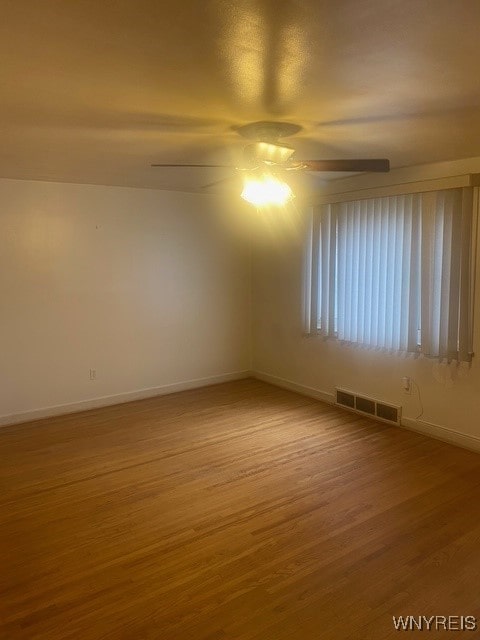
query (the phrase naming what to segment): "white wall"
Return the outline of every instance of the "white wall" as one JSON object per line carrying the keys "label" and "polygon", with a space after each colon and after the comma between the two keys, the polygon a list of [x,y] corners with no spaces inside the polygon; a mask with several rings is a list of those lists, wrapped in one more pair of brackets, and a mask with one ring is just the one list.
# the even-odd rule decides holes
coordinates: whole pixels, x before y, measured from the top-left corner
{"label": "white wall", "polygon": [[[82,407],[82,401],[191,381],[244,371],[249,368],[249,262],[244,237],[228,224],[228,214],[212,196],[125,188],[8,180],[0,180],[0,421],[6,423],[43,414],[26,412],[63,405],[56,412]],[[89,369],[96,369],[97,380],[89,380]]]}
{"label": "white wall", "polygon": [[[477,317],[475,343],[476,356],[471,368],[441,365],[430,360],[386,354],[378,351],[349,347],[317,337],[308,339],[302,335],[303,232],[300,223],[298,233],[278,235],[275,239],[266,240],[265,234],[258,235],[253,260],[253,307],[252,316],[253,338],[253,370],[269,375],[270,381],[300,385],[309,392],[316,392],[327,400],[332,400],[335,386],[342,387],[401,405],[407,424],[411,427],[476,448],[480,447],[480,407],[480,275],[477,279],[476,313]],[[419,180],[480,171],[480,158],[470,160],[397,170],[386,176],[366,176],[340,181],[328,187],[331,192],[412,180]],[[411,376],[418,384],[424,409],[420,422],[415,420],[421,411],[421,403],[416,389],[410,396],[403,394],[401,383],[402,376]],[[467,435],[461,439],[438,426]]]}
{"label": "white wall", "polygon": [[[263,218],[245,207],[233,213],[227,201],[208,196],[149,190],[9,180],[0,180],[0,424],[132,398],[241,375],[250,368],[250,349],[254,371],[266,373],[273,382],[288,381],[330,400],[335,386],[342,386],[401,405],[408,422],[428,431],[431,424],[480,438],[480,355],[469,368],[450,368],[425,360],[351,348],[317,338],[304,338],[302,332],[303,220],[301,212],[279,220],[276,213]],[[340,181],[328,188],[335,191],[480,171],[480,158],[398,170],[387,176],[367,176]],[[418,394],[402,395],[401,376],[410,375],[419,385],[424,408],[422,422],[414,422],[421,409]],[[245,220],[254,239],[252,286],[251,291],[249,250],[245,235]],[[477,291],[475,350],[480,354],[480,286]],[[89,380],[89,369],[97,370],[97,380]],[[449,438],[449,433],[433,429],[432,433]]]}

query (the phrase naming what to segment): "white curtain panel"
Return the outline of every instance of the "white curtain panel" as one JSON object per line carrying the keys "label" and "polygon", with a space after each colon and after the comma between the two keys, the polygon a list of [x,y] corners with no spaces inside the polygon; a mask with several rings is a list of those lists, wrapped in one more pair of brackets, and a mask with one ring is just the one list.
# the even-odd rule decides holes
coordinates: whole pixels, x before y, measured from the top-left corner
{"label": "white curtain panel", "polygon": [[395,351],[420,352],[428,356],[470,361],[472,349],[472,307],[471,303],[473,188],[461,188],[442,191],[369,199],[324,205],[315,210],[312,224],[310,322],[310,332],[352,343]]}

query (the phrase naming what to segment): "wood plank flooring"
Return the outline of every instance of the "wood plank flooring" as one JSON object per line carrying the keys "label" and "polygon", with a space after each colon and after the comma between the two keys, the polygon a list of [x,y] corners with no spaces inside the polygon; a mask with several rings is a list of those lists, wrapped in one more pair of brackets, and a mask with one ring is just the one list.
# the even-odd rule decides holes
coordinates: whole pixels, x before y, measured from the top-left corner
{"label": "wood plank flooring", "polygon": [[[0,639],[163,640],[382,640],[403,636],[394,628],[391,615],[480,615],[480,456],[398,428],[391,428],[254,380],[242,381],[0,429]],[[429,632],[428,637],[475,637],[473,632]]]}

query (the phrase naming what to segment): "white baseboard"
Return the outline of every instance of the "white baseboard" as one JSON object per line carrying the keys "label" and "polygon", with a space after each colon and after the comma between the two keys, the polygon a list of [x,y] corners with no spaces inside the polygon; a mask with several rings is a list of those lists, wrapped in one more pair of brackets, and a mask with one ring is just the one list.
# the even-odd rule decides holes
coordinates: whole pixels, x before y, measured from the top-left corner
{"label": "white baseboard", "polygon": [[412,418],[402,417],[401,423],[403,428],[420,433],[457,446],[474,451],[480,452],[480,438],[475,436],[465,434],[448,428],[443,426]]}
{"label": "white baseboard", "polygon": [[255,371],[251,371],[251,377],[253,377],[276,386],[310,397],[320,400],[329,404],[334,404],[335,397],[334,394],[321,391],[317,389],[296,383],[292,381],[263,372]]}
{"label": "white baseboard", "polygon": [[246,370],[185,381],[106,396],[89,399],[71,403],[57,405],[11,414],[0,416],[0,426],[4,426],[26,422],[48,417],[73,413],[132,401],[156,396],[169,394],[191,389],[247,378],[252,374]]}
{"label": "white baseboard", "polygon": [[[334,404],[335,396],[331,393],[323,391],[263,372],[245,370],[201,378],[117,394],[89,399],[73,403],[61,404],[28,411],[0,416],[0,426],[4,426],[37,420],[43,418],[79,412],[156,396],[165,395],[191,389],[252,377],[282,388],[322,401],[328,404]],[[403,416],[401,420],[402,427],[469,450],[480,452],[480,438],[453,430],[443,426]]]}
{"label": "white baseboard", "polygon": [[[480,438],[475,436],[468,435],[442,426],[424,421],[402,416],[401,421],[401,427],[457,446],[477,452],[480,452]],[[251,371],[250,376],[279,387],[284,388],[297,393],[320,400],[329,404],[334,404],[335,400],[334,394],[296,383],[292,381],[263,372],[255,371]]]}

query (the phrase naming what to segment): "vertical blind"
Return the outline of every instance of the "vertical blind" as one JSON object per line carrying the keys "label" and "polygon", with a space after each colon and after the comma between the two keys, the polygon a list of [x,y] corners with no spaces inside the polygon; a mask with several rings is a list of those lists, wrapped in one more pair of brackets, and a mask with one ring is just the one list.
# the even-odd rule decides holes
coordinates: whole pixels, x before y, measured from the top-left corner
{"label": "vertical blind", "polygon": [[357,344],[398,351],[421,352],[429,356],[467,361],[472,357],[472,250],[473,188],[460,188],[433,192],[368,199],[324,205],[313,211],[311,258],[310,332]]}

